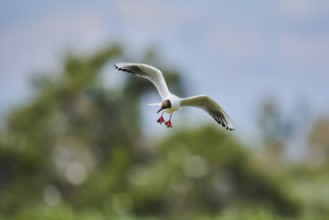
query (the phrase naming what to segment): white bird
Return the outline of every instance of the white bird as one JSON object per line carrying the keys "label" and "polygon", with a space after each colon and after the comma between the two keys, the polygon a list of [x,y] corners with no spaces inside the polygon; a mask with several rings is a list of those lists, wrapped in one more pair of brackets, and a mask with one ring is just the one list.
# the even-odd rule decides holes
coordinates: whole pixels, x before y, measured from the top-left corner
{"label": "white bird", "polygon": [[[196,107],[201,109],[205,111],[214,118],[214,120],[220,124],[228,130],[235,130],[230,119],[226,112],[221,108],[219,104],[209,97],[204,95],[195,96],[186,98],[181,98],[171,93],[168,88],[165,80],[161,71],[151,66],[146,64],[136,63],[118,63],[114,65],[116,69],[130,73],[147,79],[153,83],[162,99],[162,102],[157,104],[149,104],[152,105],[158,105],[161,107],[157,112],[163,111],[161,117],[156,121],[161,124],[164,122],[167,127],[168,128],[172,127],[171,118],[173,113],[179,109],[183,106],[187,106]],[[168,121],[164,121],[163,115],[164,111],[170,114],[170,117]]]}

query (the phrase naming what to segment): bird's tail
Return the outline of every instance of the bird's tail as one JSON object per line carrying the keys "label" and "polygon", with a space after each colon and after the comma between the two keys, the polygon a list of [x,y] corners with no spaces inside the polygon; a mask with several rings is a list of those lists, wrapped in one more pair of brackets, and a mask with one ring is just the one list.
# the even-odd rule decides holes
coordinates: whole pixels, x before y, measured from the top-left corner
{"label": "bird's tail", "polygon": [[161,106],[161,103],[149,103],[151,104],[147,104],[150,106]]}

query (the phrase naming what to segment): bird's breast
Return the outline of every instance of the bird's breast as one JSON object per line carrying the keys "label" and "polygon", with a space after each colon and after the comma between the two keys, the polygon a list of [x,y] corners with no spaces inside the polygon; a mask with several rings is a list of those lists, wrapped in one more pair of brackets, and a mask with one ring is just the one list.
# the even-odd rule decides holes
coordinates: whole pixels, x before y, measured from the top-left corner
{"label": "bird's breast", "polygon": [[180,108],[181,99],[179,97],[175,96],[173,96],[173,98],[172,96],[170,100],[171,104],[171,108],[166,109],[167,114],[168,113],[172,113],[176,111]]}

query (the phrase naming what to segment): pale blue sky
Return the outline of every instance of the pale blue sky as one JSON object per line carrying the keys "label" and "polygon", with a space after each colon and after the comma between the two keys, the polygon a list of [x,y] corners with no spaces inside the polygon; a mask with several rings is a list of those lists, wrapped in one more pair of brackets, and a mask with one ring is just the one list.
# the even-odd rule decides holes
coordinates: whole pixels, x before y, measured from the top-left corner
{"label": "pale blue sky", "polygon": [[[14,104],[25,99],[29,89],[28,79],[34,71],[45,70],[53,70],[60,65],[61,57],[69,47],[78,51],[92,51],[110,41],[118,41],[125,45],[127,51],[131,51],[132,57],[138,58],[138,53],[147,47],[157,47],[165,64],[181,69],[190,88],[188,95],[208,94],[218,101],[228,112],[239,132],[248,132],[255,122],[255,116],[259,102],[266,96],[274,96],[286,111],[294,109],[296,103],[304,99],[309,105],[313,116],[322,112],[327,113],[329,109],[329,2],[325,0],[282,0],[264,1],[260,0],[242,1],[153,1],[149,0],[135,1],[122,0],[118,1],[57,1],[13,0],[0,3],[0,114],[4,112]],[[207,123],[213,123],[204,113],[192,110],[186,110],[191,117],[196,117]],[[153,117],[146,122],[146,126],[162,131],[153,121],[156,117],[151,109],[145,111]],[[113,70],[109,70],[109,75],[118,74]],[[154,96],[148,99],[158,99]],[[178,117],[184,117],[181,112]]]}

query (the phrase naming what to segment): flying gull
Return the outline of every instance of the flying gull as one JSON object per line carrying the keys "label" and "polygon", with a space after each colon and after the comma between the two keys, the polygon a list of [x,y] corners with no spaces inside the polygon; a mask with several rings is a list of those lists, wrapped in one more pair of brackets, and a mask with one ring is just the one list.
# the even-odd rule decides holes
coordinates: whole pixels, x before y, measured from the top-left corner
{"label": "flying gull", "polygon": [[[219,104],[209,97],[204,95],[195,96],[186,98],[181,98],[171,93],[168,88],[165,80],[161,71],[151,66],[146,64],[136,63],[118,63],[114,65],[116,69],[136,75],[147,79],[153,83],[162,99],[162,103],[152,104],[150,105],[160,105],[160,109],[156,112],[158,113],[162,111],[162,116],[156,121],[161,124],[164,122],[168,129],[172,127],[171,117],[173,113],[182,107],[188,106],[192,107],[196,107],[201,109],[207,112],[213,119],[224,127],[228,130],[235,130],[230,119],[226,112],[221,108]],[[170,117],[168,121],[165,121],[163,117],[164,112],[170,113]]]}

